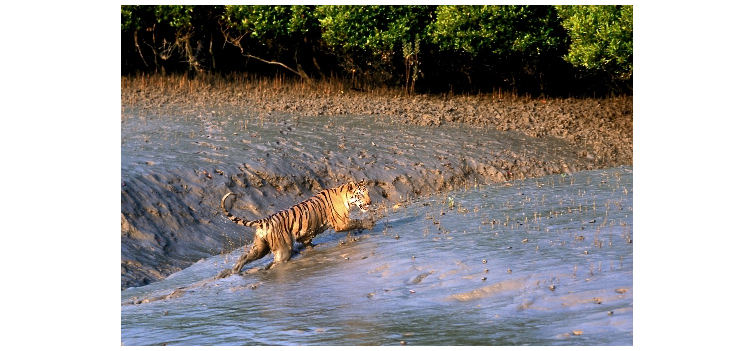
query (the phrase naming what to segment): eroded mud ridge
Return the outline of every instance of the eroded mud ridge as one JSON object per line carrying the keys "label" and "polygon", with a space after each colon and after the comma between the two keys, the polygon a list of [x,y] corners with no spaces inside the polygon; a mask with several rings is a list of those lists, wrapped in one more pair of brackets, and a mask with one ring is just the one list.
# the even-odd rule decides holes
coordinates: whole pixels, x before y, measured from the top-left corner
{"label": "eroded mud ridge", "polygon": [[[505,104],[489,104],[469,98],[447,99],[360,96],[358,92],[314,95],[308,99],[246,87],[248,92],[229,87],[213,90],[203,86],[186,87],[138,87],[124,83],[122,119],[122,205],[121,210],[122,288],[145,285],[164,278],[203,258],[232,250],[253,240],[251,230],[228,222],[219,210],[219,200],[229,190],[240,195],[233,204],[234,214],[251,219],[260,218],[290,206],[325,189],[353,180],[367,180],[376,205],[372,215],[382,216],[381,210],[410,198],[488,183],[497,183],[552,174],[561,174],[632,163],[631,99],[580,101],[571,104],[590,113],[579,115],[552,102],[529,101],[498,117],[494,109],[504,109]],[[561,108],[561,119],[548,119]]]}

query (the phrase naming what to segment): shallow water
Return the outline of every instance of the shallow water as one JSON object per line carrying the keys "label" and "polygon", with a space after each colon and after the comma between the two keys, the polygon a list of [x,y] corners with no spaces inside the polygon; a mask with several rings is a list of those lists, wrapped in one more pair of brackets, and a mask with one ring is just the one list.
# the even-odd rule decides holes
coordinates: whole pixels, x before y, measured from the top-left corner
{"label": "shallow water", "polygon": [[[222,269],[232,267],[241,249],[226,255],[215,255],[154,284],[122,291],[121,332],[123,345],[400,345],[402,341],[409,345],[633,345],[633,174],[630,166],[479,186],[414,200],[402,206],[389,208],[373,230],[350,234],[328,231],[315,238],[316,249],[297,255],[289,262],[268,270],[255,270],[271,261],[271,255],[246,266],[246,274],[217,281],[210,279]],[[133,301],[155,298],[159,301],[128,304]],[[172,293],[180,296],[159,300],[160,296]]]}

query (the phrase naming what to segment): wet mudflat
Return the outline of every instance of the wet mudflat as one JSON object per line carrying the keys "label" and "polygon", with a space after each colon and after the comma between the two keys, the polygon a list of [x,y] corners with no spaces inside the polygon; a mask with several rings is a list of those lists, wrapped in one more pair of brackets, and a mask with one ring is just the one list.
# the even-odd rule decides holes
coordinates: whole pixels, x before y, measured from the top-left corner
{"label": "wet mudflat", "polygon": [[250,241],[250,235],[241,233],[219,213],[219,200],[228,191],[241,193],[234,206],[242,216],[260,218],[290,206],[328,188],[350,181],[366,180],[374,201],[389,207],[408,198],[446,192],[471,186],[628,165],[633,163],[633,97],[562,99],[520,97],[505,93],[470,95],[406,95],[404,91],[377,87],[353,92],[348,81],[332,80],[309,82],[242,76],[139,76],[121,78],[121,289],[145,285],[161,280],[201,259],[238,248]]}
{"label": "wet mudflat", "polygon": [[403,118],[377,115],[305,116],[287,113],[263,113],[250,115],[246,108],[183,106],[163,113],[129,107],[122,112],[121,196],[122,288],[149,284],[187,267],[200,259],[236,248],[252,240],[249,232],[240,230],[219,212],[219,201],[228,191],[240,194],[234,205],[240,215],[251,219],[263,217],[302,201],[323,189],[338,186],[348,181],[367,181],[373,201],[391,206],[408,198],[445,192],[479,184],[498,183],[531,177],[574,172],[596,168],[594,151],[587,146],[572,145],[563,138],[551,136],[532,137],[518,131],[502,131],[493,127],[450,122],[437,126],[406,124]]}
{"label": "wet mudflat", "polygon": [[[527,345],[633,345],[633,176],[631,166],[606,169],[558,174],[491,184],[471,183],[452,191],[413,197],[408,201],[386,201],[379,211],[382,217],[373,230],[350,234],[328,231],[315,238],[316,249],[297,255],[288,263],[269,270],[257,270],[271,260],[270,256],[248,265],[243,275],[220,280],[210,279],[221,270],[233,266],[242,249],[205,258],[163,280],[122,291],[121,332],[123,345],[402,345]],[[249,229],[238,227],[239,233]]]}

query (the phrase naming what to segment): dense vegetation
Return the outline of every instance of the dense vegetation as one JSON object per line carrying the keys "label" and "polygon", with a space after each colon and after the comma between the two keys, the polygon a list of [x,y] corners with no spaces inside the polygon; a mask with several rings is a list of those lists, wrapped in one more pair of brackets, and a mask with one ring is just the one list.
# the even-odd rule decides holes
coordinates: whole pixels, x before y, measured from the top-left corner
{"label": "dense vegetation", "polygon": [[632,44],[633,6],[384,6],[238,6],[161,5],[153,6],[123,5],[121,9],[122,57],[122,74],[141,72],[175,73],[180,72],[253,73],[257,75],[284,75],[306,79],[333,77],[350,79],[355,89],[377,85],[402,86],[407,92],[482,91],[501,89],[536,95],[632,93]]}

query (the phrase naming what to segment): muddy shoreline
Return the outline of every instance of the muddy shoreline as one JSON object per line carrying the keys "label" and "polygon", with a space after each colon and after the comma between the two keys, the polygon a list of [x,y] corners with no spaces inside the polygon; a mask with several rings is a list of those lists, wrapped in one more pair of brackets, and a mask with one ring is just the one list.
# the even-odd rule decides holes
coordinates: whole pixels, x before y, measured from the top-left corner
{"label": "muddy shoreline", "polygon": [[[265,126],[279,134],[258,136],[227,121],[223,130],[210,135],[197,135],[192,143],[198,147],[205,163],[188,164],[163,162],[132,156],[129,147],[122,146],[122,200],[121,215],[122,289],[161,280],[203,258],[232,250],[250,241],[251,233],[224,220],[216,203],[226,191],[246,193],[233,206],[245,217],[263,216],[312,196],[321,189],[336,186],[346,181],[368,179],[377,212],[409,197],[419,197],[485,183],[513,182],[520,179],[632,164],[632,96],[604,99],[529,99],[504,95],[464,96],[406,96],[390,91],[358,91],[337,85],[307,86],[270,81],[224,81],[142,77],[122,79],[122,122],[140,118],[172,118],[163,116],[210,116],[237,115],[233,121],[279,118],[299,121],[327,116],[331,126],[311,127],[313,134],[339,134],[339,141],[310,148],[305,138],[295,139],[304,129],[296,124]],[[381,132],[380,126],[344,127],[352,116],[367,116],[386,125],[406,125],[412,140]],[[461,124],[480,129],[480,137],[454,137],[455,126]],[[440,141],[419,136],[442,131]],[[226,157],[237,152],[247,155],[249,159]]]}

